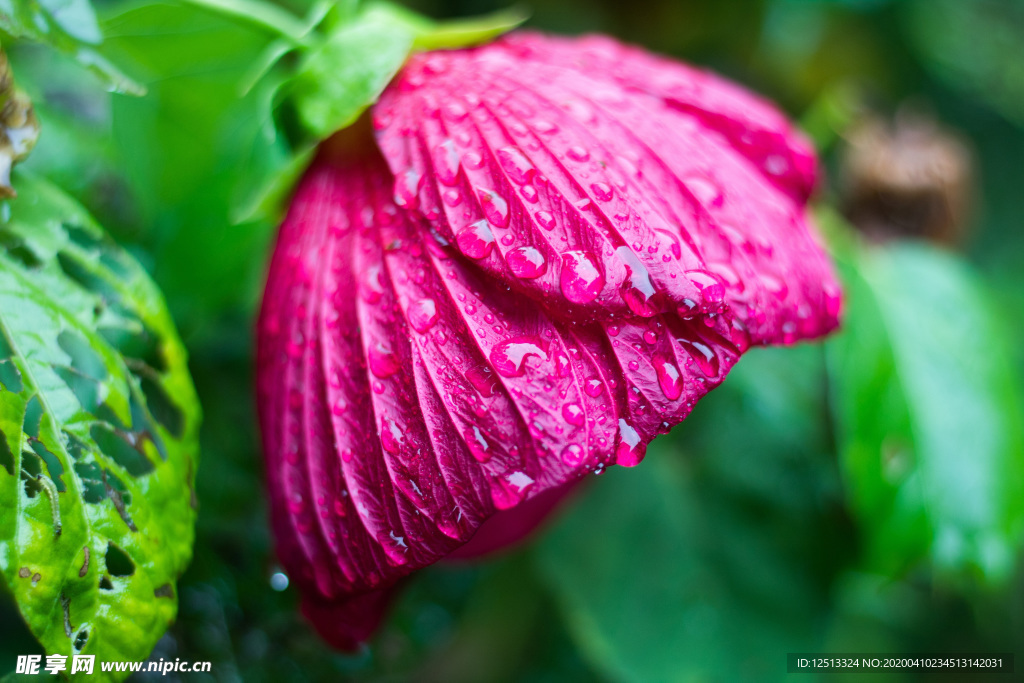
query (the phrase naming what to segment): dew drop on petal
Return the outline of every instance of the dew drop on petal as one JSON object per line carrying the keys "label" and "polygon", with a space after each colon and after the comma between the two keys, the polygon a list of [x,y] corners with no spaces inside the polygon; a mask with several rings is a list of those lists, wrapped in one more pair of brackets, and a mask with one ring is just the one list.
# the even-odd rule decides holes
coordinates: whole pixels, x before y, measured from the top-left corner
{"label": "dew drop on petal", "polygon": [[381,278],[382,274],[380,265],[372,265],[366,270],[363,282],[364,287],[362,292],[363,298],[368,304],[375,304],[379,302],[383,294],[384,290]]}
{"label": "dew drop on petal", "polygon": [[545,230],[552,230],[555,226],[555,220],[553,215],[549,212],[541,210],[537,212],[535,215],[537,221]]}
{"label": "dew drop on petal", "polygon": [[717,356],[712,348],[703,342],[684,339],[679,339],[678,341],[687,351],[692,358],[696,361],[697,365],[703,374],[710,378],[718,376],[718,360]]}
{"label": "dew drop on petal", "polygon": [[723,202],[723,193],[716,183],[706,177],[698,175],[687,177],[684,182],[686,186],[702,205],[710,207],[720,207]]}
{"label": "dew drop on petal", "polygon": [[433,149],[432,159],[435,172],[441,183],[450,186],[455,184],[458,176],[459,160],[459,156],[453,141],[449,139],[438,145]]}
{"label": "dew drop on petal", "polygon": [[560,286],[563,293],[570,302],[580,304],[588,303],[596,298],[604,286],[604,277],[596,264],[594,257],[590,253],[583,251],[570,251],[562,254],[562,268],[560,278]]}
{"label": "dew drop on petal", "polygon": [[621,246],[616,249],[616,255],[623,261],[627,270],[627,276],[621,287],[621,296],[633,313],[642,317],[651,317],[658,313],[657,301],[656,296],[657,292],[652,283],[647,269],[632,250],[625,246]]}
{"label": "dew drop on petal", "polygon": [[681,396],[684,386],[683,378],[678,367],[669,358],[662,354],[656,353],[653,357],[652,361],[658,380],[660,388],[667,399],[672,401],[676,400]]}
{"label": "dew drop on petal", "polygon": [[534,483],[534,479],[523,472],[517,471],[507,477],[507,481],[521,491],[522,491]]}
{"label": "dew drop on petal", "polygon": [[536,168],[518,147],[511,146],[498,149],[496,155],[500,165],[512,181],[518,185],[524,185],[528,184],[536,173]]}
{"label": "dew drop on petal", "polygon": [[593,398],[595,398],[603,392],[604,388],[604,383],[599,379],[595,377],[591,377],[584,383],[584,390],[587,395]]}
{"label": "dew drop on petal", "polygon": [[533,128],[538,132],[545,135],[551,135],[557,132],[559,129],[557,125],[549,121],[541,119],[535,122]]}
{"label": "dew drop on petal", "polygon": [[457,189],[446,189],[442,195],[442,198],[446,205],[454,208],[460,204],[462,200],[462,195]]}
{"label": "dew drop on petal", "polygon": [[585,414],[581,406],[576,403],[566,403],[562,408],[562,415],[566,422],[575,426],[579,426],[583,424],[585,420]]}
{"label": "dew drop on petal", "polygon": [[478,426],[474,426],[464,432],[464,439],[471,453],[476,460],[481,463],[485,463],[491,459],[491,447]]}
{"label": "dew drop on petal", "polygon": [[643,458],[646,450],[642,443],[639,433],[629,424],[625,420],[620,418],[619,421],[619,444],[616,455],[616,463],[622,466],[629,467],[637,465]]}
{"label": "dew drop on petal", "polygon": [[546,272],[547,264],[543,254],[533,246],[523,246],[509,251],[506,255],[506,261],[513,275],[522,279],[531,279],[536,278]]}
{"label": "dew drop on petal", "polygon": [[612,188],[608,184],[601,182],[591,184],[591,189],[597,198],[602,201],[609,201],[613,196]]}
{"label": "dew drop on petal", "polygon": [[484,214],[488,221],[495,226],[501,228],[507,227],[509,223],[509,209],[507,201],[497,193],[492,190],[481,188],[477,188],[477,194]]}
{"label": "dew drop on petal", "polygon": [[490,255],[495,239],[487,220],[480,220],[465,227],[456,234],[456,242],[459,248],[467,257],[478,260]]}
{"label": "dew drop on petal", "polygon": [[788,293],[788,287],[783,280],[769,273],[761,273],[760,278],[770,293],[777,299],[781,301],[785,299]]}
{"label": "dew drop on petal", "polygon": [[466,372],[466,377],[482,398],[489,398],[499,389],[500,385],[499,381],[494,375],[492,368],[486,365],[482,365],[472,368]]}
{"label": "dew drop on petal", "polygon": [[826,283],[823,288],[826,299],[826,311],[829,316],[833,318],[838,317],[842,307],[842,296],[840,291],[833,283]]}
{"label": "dew drop on petal", "polygon": [[567,465],[571,467],[576,467],[582,463],[586,456],[585,450],[577,444],[569,444],[562,450],[561,457],[562,461]]}
{"label": "dew drop on petal", "polygon": [[368,364],[371,371],[376,377],[384,379],[393,375],[401,368],[398,359],[393,352],[381,343],[377,343],[369,348],[367,353],[368,359]]}
{"label": "dew drop on petal", "polygon": [[545,361],[549,358],[538,340],[527,338],[517,338],[500,343],[493,348],[489,357],[492,365],[499,374],[506,377],[518,377],[524,375],[526,370],[526,359],[532,356]]}
{"label": "dew drop on petal", "polygon": [[569,148],[566,153],[569,158],[580,162],[584,162],[590,159],[590,155],[589,151],[582,147],[577,145],[574,145]]}
{"label": "dew drop on petal", "polygon": [[725,287],[715,275],[703,270],[688,270],[685,274],[697,287],[701,292],[705,305],[716,305],[720,304],[724,301],[725,291]]}
{"label": "dew drop on petal", "polygon": [[734,320],[730,330],[731,341],[740,353],[744,353],[749,349],[751,341],[749,333],[745,325],[740,320]]}
{"label": "dew drop on petal", "polygon": [[435,301],[430,298],[423,298],[411,303],[408,309],[408,318],[413,329],[422,334],[428,331],[437,321],[439,317]]}
{"label": "dew drop on petal", "polygon": [[398,454],[401,450],[402,445],[404,441],[404,432],[395,421],[387,417],[383,417],[381,422],[382,424],[380,435],[382,445],[385,451],[392,454]]}
{"label": "dew drop on petal", "polygon": [[398,207],[414,210],[418,207],[419,201],[418,199],[419,191],[423,183],[423,177],[421,173],[415,169],[408,169],[403,173],[399,174],[395,182],[394,202]]}

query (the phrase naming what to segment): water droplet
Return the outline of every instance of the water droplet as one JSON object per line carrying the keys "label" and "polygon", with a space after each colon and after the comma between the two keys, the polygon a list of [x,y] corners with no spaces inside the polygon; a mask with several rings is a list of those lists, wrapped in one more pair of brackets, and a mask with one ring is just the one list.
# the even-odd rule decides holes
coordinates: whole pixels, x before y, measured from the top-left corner
{"label": "water droplet", "polygon": [[525,185],[521,187],[520,192],[525,200],[530,203],[537,203],[539,196],[537,190],[533,185]]}
{"label": "water droplet", "polygon": [[660,388],[667,399],[672,401],[676,400],[681,396],[684,386],[683,378],[677,366],[668,358],[662,354],[656,352],[652,359],[652,363],[655,369]]}
{"label": "water droplet", "polygon": [[531,246],[523,246],[509,251],[506,255],[506,261],[512,273],[517,277],[523,279],[535,279],[547,271],[547,263],[542,253],[537,249]]}
{"label": "water droplet", "polygon": [[432,157],[435,172],[439,180],[444,184],[450,186],[455,184],[458,178],[459,162],[459,155],[456,149],[453,141],[449,139],[438,145],[434,149]]}
{"label": "water droplet", "polygon": [[456,102],[450,102],[444,106],[444,111],[448,118],[454,121],[459,121],[465,118],[469,112],[460,104]]}
{"label": "water droplet", "polygon": [[534,483],[534,479],[530,477],[523,472],[517,471],[507,477],[507,481],[512,485],[519,489],[520,492]]}
{"label": "water droplet", "polygon": [[694,175],[685,179],[684,184],[703,206],[720,207],[723,203],[723,193],[719,186],[711,180],[704,176],[700,175]]}
{"label": "water droplet", "polygon": [[745,325],[740,320],[734,320],[730,330],[730,336],[733,344],[740,353],[744,353],[749,349],[750,343],[750,336]]}
{"label": "water droplet", "polygon": [[532,163],[518,147],[508,146],[497,150],[496,155],[499,163],[511,180],[518,185],[525,185],[530,182],[536,173],[536,169]]}
{"label": "water droplet", "polygon": [[724,301],[725,292],[725,288],[721,281],[714,275],[706,271],[700,270],[688,270],[685,274],[697,287],[701,292],[705,305],[712,306],[716,306]]}
{"label": "water droplet", "polygon": [[497,193],[492,190],[481,188],[477,188],[477,194],[485,216],[494,226],[501,228],[507,227],[509,222],[509,210],[507,201]]}
{"label": "water droplet", "polygon": [[555,226],[555,220],[553,215],[546,211],[538,211],[535,215],[537,222],[545,229],[551,231]]}
{"label": "water droplet", "polygon": [[418,194],[423,182],[423,177],[421,173],[415,169],[410,168],[398,176],[395,181],[394,200],[395,204],[400,207],[412,210],[416,209],[419,203]]}
{"label": "water droplet", "polygon": [[462,202],[462,195],[458,190],[452,189],[447,189],[442,196],[443,200],[449,207],[456,207]]}
{"label": "water droplet", "polygon": [[652,317],[658,313],[657,291],[651,282],[649,272],[636,255],[629,247],[621,246],[616,249],[616,254],[625,264],[627,271],[627,278],[623,281],[620,291],[622,298],[633,313],[643,317]]}
{"label": "water droplet", "polygon": [[596,116],[593,107],[588,103],[582,100],[570,100],[563,103],[563,107],[575,118],[582,123],[587,124],[593,124],[596,120]]}
{"label": "water droplet", "polygon": [[381,280],[382,273],[380,265],[371,265],[365,272],[365,278],[363,282],[362,294],[365,301],[370,304],[375,304],[379,302],[384,292],[384,287]]}
{"label": "water droplet", "polygon": [[783,280],[768,273],[761,273],[760,278],[770,293],[778,300],[784,300],[788,293],[788,287]]}
{"label": "water droplet", "polygon": [[544,361],[549,359],[539,340],[528,338],[517,338],[505,341],[495,346],[490,355],[491,364],[500,375],[507,377],[518,377],[524,375],[526,371],[526,359],[532,356]]}
{"label": "water droplet", "polygon": [[603,392],[604,384],[601,380],[596,377],[591,377],[584,383],[584,390],[587,395],[593,398],[597,397]]}
{"label": "water droplet", "polygon": [[788,169],[789,165],[785,158],[776,154],[768,156],[764,161],[764,167],[767,172],[772,175],[779,176],[783,175]]}
{"label": "water droplet", "polygon": [[561,290],[568,300],[574,303],[583,304],[592,301],[597,297],[604,285],[604,276],[598,268],[592,254],[584,251],[570,251],[562,254],[562,269],[560,277],[560,284]]}
{"label": "water droplet", "polygon": [[705,343],[699,341],[684,339],[676,340],[686,349],[689,354],[696,362],[698,367],[703,374],[709,378],[718,376],[718,359],[713,349]]}
{"label": "water droplet", "polygon": [[400,453],[404,438],[404,430],[400,428],[395,421],[387,417],[382,417],[381,423],[382,425],[380,434],[382,445],[385,451],[394,455]]}
{"label": "water droplet", "polygon": [[489,398],[499,389],[500,385],[499,381],[490,367],[486,365],[480,365],[469,370],[466,374],[467,379],[483,398]]}
{"label": "water droplet", "polygon": [[658,338],[657,333],[652,330],[646,330],[643,335],[643,337],[646,343],[652,345],[656,343]]}
{"label": "water droplet", "polygon": [[591,184],[591,189],[597,198],[602,201],[609,201],[613,196],[612,188],[608,184],[601,182]]}
{"label": "water droplet", "polygon": [[289,585],[289,579],[287,575],[281,572],[275,572],[270,579],[270,584],[272,589],[278,592],[281,592],[287,589]]}
{"label": "water droplet", "polygon": [[398,359],[392,351],[381,343],[379,342],[368,349],[368,364],[372,373],[379,378],[386,378],[395,374],[400,368],[400,364]]}
{"label": "water droplet", "polygon": [[639,368],[639,364],[637,361],[633,360],[628,362],[628,369],[631,371],[635,372],[640,369]]}
{"label": "water droplet", "polygon": [[569,444],[562,450],[561,457],[562,461],[567,465],[571,467],[575,467],[580,465],[586,457],[586,453],[582,447],[577,444]]}
{"label": "water droplet", "polygon": [[481,431],[477,426],[473,426],[471,429],[464,432],[464,440],[474,458],[481,463],[485,463],[490,460],[491,456],[489,444]]}
{"label": "water droplet", "polygon": [[481,155],[474,151],[467,151],[463,158],[466,166],[472,169],[479,169],[483,164],[483,159]]}
{"label": "water droplet", "polygon": [[619,444],[616,455],[616,463],[622,466],[629,467],[637,465],[643,458],[646,449],[638,432],[629,424],[625,420],[620,418],[619,421]]}
{"label": "water droplet", "polygon": [[590,159],[590,155],[589,151],[582,147],[577,145],[573,145],[567,151],[567,156],[575,161],[584,162]]}
{"label": "water droplet", "polygon": [[575,426],[579,426],[583,424],[585,420],[585,413],[580,405],[576,403],[568,403],[562,406],[562,414],[567,423]]}
{"label": "water droplet", "polygon": [[541,119],[543,120],[537,120],[533,125],[534,130],[542,134],[547,135],[553,134],[559,130],[557,125],[549,121]]}
{"label": "water droplet", "polygon": [[410,323],[414,330],[421,334],[427,332],[437,321],[439,317],[435,301],[430,298],[424,298],[414,302],[409,306],[407,315]]}
{"label": "water droplet", "polygon": [[826,311],[829,316],[834,318],[838,316],[842,307],[842,295],[840,289],[831,283],[826,283],[823,288],[826,300]]}
{"label": "water droplet", "polygon": [[467,226],[458,232],[456,236],[456,242],[460,250],[468,257],[474,259],[482,259],[489,255],[494,244],[495,239],[487,220],[481,220]]}

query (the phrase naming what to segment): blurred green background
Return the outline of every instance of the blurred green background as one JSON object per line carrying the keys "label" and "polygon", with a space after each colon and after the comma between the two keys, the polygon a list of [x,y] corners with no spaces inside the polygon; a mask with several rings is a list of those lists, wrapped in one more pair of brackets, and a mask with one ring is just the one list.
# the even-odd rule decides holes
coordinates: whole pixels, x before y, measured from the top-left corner
{"label": "blurred green background", "polygon": [[[753,351],[685,423],[652,445],[643,465],[595,476],[529,544],[485,563],[431,567],[414,577],[379,636],[359,654],[338,654],[325,647],[297,614],[295,589],[276,590],[253,399],[252,322],[274,225],[231,220],[252,173],[273,155],[260,88],[240,97],[240,84],[272,37],[257,29],[179,2],[100,2],[105,56],[149,89],[145,97],[108,93],[98,80],[62,54],[28,43],[5,44],[20,84],[33,97],[44,131],[28,166],[69,190],[150,270],[163,289],[187,345],[205,416],[198,490],[200,505],[195,559],[180,585],[180,619],[158,645],[153,657],[213,661],[212,675],[185,674],[188,681],[769,681],[785,679],[786,652],[1013,652],[1024,655],[1024,440],[1024,328],[1024,3],[1013,0],[535,0],[528,26],[569,34],[600,31],[716,70],[779,102],[818,142],[827,168],[818,215],[840,264],[848,294],[844,332],[823,345]],[[419,0],[407,4],[435,18],[466,16],[502,8],[499,0]],[[0,663],[33,649],[11,605],[1,605]],[[864,125],[893,120],[930,131],[902,145],[898,133],[864,136]],[[921,190],[886,183],[909,167],[911,177],[940,178]],[[964,680],[963,674],[892,674],[870,680]],[[858,144],[883,162],[858,172],[851,160]],[[944,228],[912,209],[920,203],[946,210]],[[951,182],[935,154],[955,149]],[[840,212],[872,232],[860,238]],[[306,0],[281,0],[301,14]]]}

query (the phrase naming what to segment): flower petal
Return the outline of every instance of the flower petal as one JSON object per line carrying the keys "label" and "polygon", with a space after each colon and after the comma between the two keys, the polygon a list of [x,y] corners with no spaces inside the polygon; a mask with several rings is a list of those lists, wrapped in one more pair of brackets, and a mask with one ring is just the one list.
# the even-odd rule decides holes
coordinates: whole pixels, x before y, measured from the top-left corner
{"label": "flower petal", "polygon": [[344,612],[347,627],[355,628],[349,599],[385,588],[415,569],[434,562],[467,541],[489,516],[612,464],[637,465],[649,441],[685,417],[697,399],[720,382],[739,354],[729,340],[702,320],[683,320],[670,313],[609,323],[567,324],[522,301],[505,287],[497,287],[454,246],[433,236],[423,219],[397,209],[390,196],[392,178],[381,158],[339,165],[318,161],[302,182],[280,234],[271,268],[259,328],[259,396],[279,556],[305,593]]}
{"label": "flower petal", "polygon": [[431,230],[454,244],[485,273],[537,301],[559,319],[645,317],[667,312],[727,314],[755,343],[782,342],[825,333],[834,326],[839,293],[830,267],[808,226],[804,204],[813,186],[815,166],[809,147],[776,109],[718,77],[623,46],[607,38],[556,39],[525,32],[477,49],[415,56],[374,110],[379,144],[396,178],[395,197],[399,204],[424,216]]}
{"label": "flower petal", "polygon": [[341,159],[326,145],[295,193],[272,259],[258,330],[258,391],[278,555],[304,594],[304,610],[325,637],[344,648],[371,632],[396,581],[474,541],[464,552],[489,550],[520,535],[554,501],[589,472],[640,463],[650,440],[686,418],[696,401],[721,381],[750,344],[788,343],[826,333],[838,323],[839,291],[826,256],[815,240],[804,206],[814,182],[814,156],[775,109],[721,79],[601,38],[563,40],[524,33],[483,48],[415,56],[373,110],[381,154],[371,149]]}

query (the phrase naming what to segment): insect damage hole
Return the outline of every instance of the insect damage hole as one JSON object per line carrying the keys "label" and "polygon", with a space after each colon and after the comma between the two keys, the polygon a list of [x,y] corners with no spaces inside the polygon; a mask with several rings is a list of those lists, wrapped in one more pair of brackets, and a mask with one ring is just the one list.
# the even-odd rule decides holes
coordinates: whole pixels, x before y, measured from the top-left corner
{"label": "insect damage hole", "polygon": [[110,574],[117,577],[131,576],[135,570],[135,564],[126,552],[111,542],[109,542],[105,557],[105,565]]}

